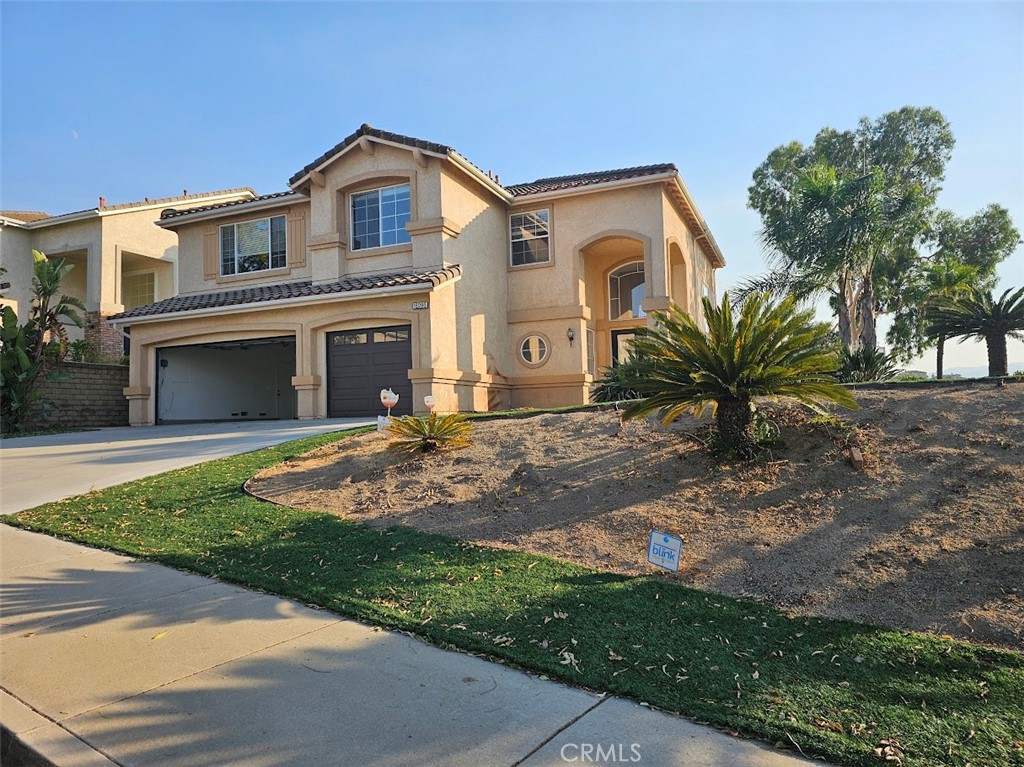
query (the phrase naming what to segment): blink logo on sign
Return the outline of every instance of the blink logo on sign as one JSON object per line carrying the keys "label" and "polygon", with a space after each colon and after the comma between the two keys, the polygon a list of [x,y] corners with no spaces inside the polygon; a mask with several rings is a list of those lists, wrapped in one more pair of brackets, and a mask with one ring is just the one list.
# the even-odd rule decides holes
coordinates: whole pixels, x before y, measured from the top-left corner
{"label": "blink logo on sign", "polygon": [[681,539],[661,532],[652,530],[650,534],[647,560],[650,564],[672,571],[678,571],[679,567],[682,543]]}

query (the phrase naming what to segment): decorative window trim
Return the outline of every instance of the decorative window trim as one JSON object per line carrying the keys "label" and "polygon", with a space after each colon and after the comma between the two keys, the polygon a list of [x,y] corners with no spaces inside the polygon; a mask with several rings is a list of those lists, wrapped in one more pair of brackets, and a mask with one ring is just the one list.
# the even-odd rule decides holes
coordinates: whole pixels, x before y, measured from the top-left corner
{"label": "decorative window trim", "polygon": [[[644,260],[637,260],[618,265],[607,273],[606,280],[606,284],[608,295],[608,302],[607,309],[609,322],[632,322],[646,318],[646,315],[641,306],[639,315],[632,317],[613,317],[614,313],[612,308],[614,300],[620,300],[620,315],[621,313],[621,297],[617,295],[617,289],[613,294],[612,285],[612,280],[616,273],[632,266],[640,266],[640,271],[644,277],[644,284],[646,290],[646,266]],[[628,274],[633,274],[638,273],[635,271]],[[621,279],[621,277],[615,277],[616,280]]]}
{"label": "decorative window trim", "polygon": [[[538,368],[546,364],[551,357],[552,346],[549,338],[543,333],[534,331],[526,334],[519,338],[516,345],[516,355],[519,363],[529,368]],[[523,353],[523,348],[529,339],[537,337],[544,344],[544,353],[538,361],[532,362],[527,360]]]}
{"label": "decorative window trim", "polygon": [[[217,229],[219,262],[219,277],[224,278],[242,277],[270,272],[278,272],[288,269],[288,225],[286,213],[220,225]],[[267,222],[267,267],[243,270],[239,270],[239,259],[247,256],[239,256],[237,247],[238,241],[238,226]],[[225,233],[230,230],[230,245],[233,251],[232,270],[225,272],[226,258],[226,247],[229,241]],[[275,230],[279,231],[282,242],[279,252],[274,250],[274,236]]]}
{"label": "decorative window trim", "polygon": [[[411,183],[407,181],[400,181],[399,183],[382,186],[349,191],[346,196],[349,240],[350,252],[357,253],[374,250],[405,248],[411,247],[411,235],[405,227],[404,223],[395,230],[384,230],[385,217],[381,212],[381,193],[390,190],[405,188],[407,193],[409,209],[406,215],[406,223],[413,220],[412,214],[413,204],[413,192]],[[377,197],[378,224],[377,235],[379,244],[360,247],[355,233],[356,221],[354,206],[357,198],[367,196],[375,193]],[[396,243],[382,243],[385,231],[396,231]],[[401,218],[398,214],[393,218]]]}
{"label": "decorative window trim", "polygon": [[[523,210],[510,213],[508,219],[509,245],[509,268],[514,269],[547,266],[553,263],[552,254],[551,229],[551,208],[539,208],[534,210]],[[543,236],[536,239],[545,239],[547,243],[547,255],[545,259],[531,262],[515,263],[515,243],[524,242],[531,238],[522,237],[515,237],[516,230],[513,223],[516,217],[532,216],[543,215],[543,219],[546,225],[546,231]]]}

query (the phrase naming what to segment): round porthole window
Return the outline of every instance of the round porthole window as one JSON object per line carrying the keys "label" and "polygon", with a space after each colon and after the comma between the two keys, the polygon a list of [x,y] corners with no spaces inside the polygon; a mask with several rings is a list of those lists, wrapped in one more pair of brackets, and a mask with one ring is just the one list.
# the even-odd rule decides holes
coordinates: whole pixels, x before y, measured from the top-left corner
{"label": "round porthole window", "polygon": [[537,335],[530,335],[522,340],[519,350],[522,361],[529,366],[538,366],[544,363],[547,359],[549,347],[547,340],[541,336]]}

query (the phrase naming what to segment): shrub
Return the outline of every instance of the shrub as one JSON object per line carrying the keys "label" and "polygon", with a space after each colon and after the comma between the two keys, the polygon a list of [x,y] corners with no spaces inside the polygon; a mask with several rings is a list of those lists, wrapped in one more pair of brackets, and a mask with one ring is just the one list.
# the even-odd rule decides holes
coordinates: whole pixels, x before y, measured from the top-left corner
{"label": "shrub", "polygon": [[440,416],[432,412],[428,418],[421,418],[413,416],[392,417],[387,428],[392,437],[389,449],[411,452],[427,453],[445,449],[455,449],[469,446],[472,427],[465,414],[456,413]]}
{"label": "shrub", "polygon": [[642,364],[635,357],[603,370],[601,379],[596,383],[591,393],[591,402],[617,402],[641,399],[644,395],[631,386],[641,372]]}
{"label": "shrub", "polygon": [[632,386],[649,397],[627,408],[624,418],[637,418],[657,412],[666,424],[688,409],[694,409],[698,416],[706,409],[714,414],[719,433],[727,446],[739,456],[748,458],[758,454],[759,440],[770,437],[770,427],[754,420],[756,399],[768,396],[784,396],[809,404],[831,401],[854,410],[857,406],[849,391],[839,385],[831,372],[836,368],[835,354],[822,349],[828,326],[813,321],[813,310],[799,311],[792,297],[775,304],[768,293],[748,295],[735,317],[726,294],[719,308],[705,298],[703,304],[708,330],[702,330],[687,313],[673,304],[667,312],[655,312],[656,327],[638,328],[633,346],[642,368]]}
{"label": "shrub", "polygon": [[895,355],[888,354],[877,348],[862,347],[852,352],[843,350],[840,367],[836,374],[837,378],[844,383],[871,382],[887,381],[896,377],[899,372]]}

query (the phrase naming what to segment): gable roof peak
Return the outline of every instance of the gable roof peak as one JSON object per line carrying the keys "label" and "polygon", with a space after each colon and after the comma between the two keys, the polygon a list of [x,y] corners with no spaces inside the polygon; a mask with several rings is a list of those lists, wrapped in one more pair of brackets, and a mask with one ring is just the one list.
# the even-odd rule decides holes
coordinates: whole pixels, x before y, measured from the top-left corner
{"label": "gable roof peak", "polygon": [[366,137],[440,155],[448,155],[454,151],[450,146],[412,137],[375,128],[368,123],[363,123],[358,129],[291,176],[288,182],[292,188],[305,176],[331,160],[354,144],[362,138]]}

